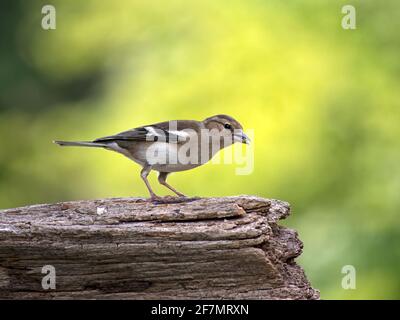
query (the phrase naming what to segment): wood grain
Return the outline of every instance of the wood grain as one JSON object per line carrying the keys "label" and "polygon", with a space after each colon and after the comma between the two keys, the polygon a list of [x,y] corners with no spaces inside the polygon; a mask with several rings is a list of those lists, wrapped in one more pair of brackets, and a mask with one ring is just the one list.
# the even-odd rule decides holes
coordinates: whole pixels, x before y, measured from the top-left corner
{"label": "wood grain", "polygon": [[[290,215],[289,205],[285,202],[251,196],[190,199],[183,201],[172,199],[167,203],[153,203],[143,198],[119,198],[36,205],[0,211],[0,298],[7,299],[94,299],[98,298],[109,299],[319,299],[319,293],[311,287],[303,271],[293,260],[302,253],[302,244],[295,231],[278,225],[278,221]],[[41,283],[43,275],[41,271],[44,265],[53,265],[56,271],[56,290],[43,290]]]}

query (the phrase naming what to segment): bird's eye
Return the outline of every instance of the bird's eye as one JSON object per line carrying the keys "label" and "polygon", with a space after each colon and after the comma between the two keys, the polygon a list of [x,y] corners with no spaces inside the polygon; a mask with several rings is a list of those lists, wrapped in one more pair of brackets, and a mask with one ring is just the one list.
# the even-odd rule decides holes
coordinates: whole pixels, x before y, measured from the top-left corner
{"label": "bird's eye", "polygon": [[232,128],[230,124],[228,123],[227,123],[223,126],[227,129],[231,129]]}

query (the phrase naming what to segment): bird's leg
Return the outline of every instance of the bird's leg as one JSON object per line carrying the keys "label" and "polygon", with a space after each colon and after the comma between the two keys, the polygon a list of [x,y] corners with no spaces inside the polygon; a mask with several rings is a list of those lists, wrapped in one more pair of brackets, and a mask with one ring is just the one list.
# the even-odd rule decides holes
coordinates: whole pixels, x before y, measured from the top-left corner
{"label": "bird's leg", "polygon": [[158,196],[153,192],[147,178],[151,170],[151,166],[145,166],[141,171],[140,175],[144,182],[150,194],[152,200],[158,200],[162,198]]}
{"label": "bird's leg", "polygon": [[186,196],[175,189],[166,182],[166,179],[169,173],[167,172],[160,172],[158,179],[159,183],[163,185],[172,191],[180,197],[184,197]]}

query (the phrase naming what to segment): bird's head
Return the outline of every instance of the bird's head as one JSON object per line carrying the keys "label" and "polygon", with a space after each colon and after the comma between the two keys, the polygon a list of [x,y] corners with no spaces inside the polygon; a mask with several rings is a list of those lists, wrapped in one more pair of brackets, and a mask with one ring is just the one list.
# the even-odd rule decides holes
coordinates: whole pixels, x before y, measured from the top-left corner
{"label": "bird's head", "polygon": [[217,130],[222,138],[226,137],[231,139],[232,143],[238,142],[248,144],[250,144],[250,140],[248,136],[243,132],[243,127],[238,121],[231,117],[227,115],[216,115],[205,119],[203,122],[205,126],[208,130]]}

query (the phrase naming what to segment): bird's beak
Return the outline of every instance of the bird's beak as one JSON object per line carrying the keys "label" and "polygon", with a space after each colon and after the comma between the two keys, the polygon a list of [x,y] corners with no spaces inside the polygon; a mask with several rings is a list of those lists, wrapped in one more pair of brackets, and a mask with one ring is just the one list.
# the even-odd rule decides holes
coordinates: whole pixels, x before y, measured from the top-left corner
{"label": "bird's beak", "polygon": [[250,138],[241,130],[233,134],[234,142],[238,142],[246,144],[250,144]]}

